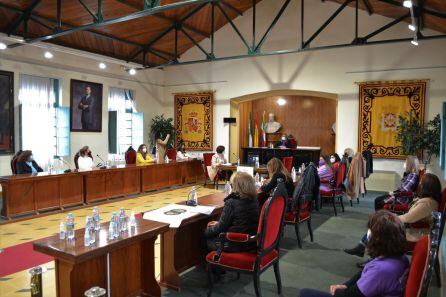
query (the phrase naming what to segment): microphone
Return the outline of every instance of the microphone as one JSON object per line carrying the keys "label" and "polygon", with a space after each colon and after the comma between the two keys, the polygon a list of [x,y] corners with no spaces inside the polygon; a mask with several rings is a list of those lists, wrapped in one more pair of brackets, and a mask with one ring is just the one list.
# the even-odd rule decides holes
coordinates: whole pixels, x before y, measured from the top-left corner
{"label": "microphone", "polygon": [[[102,165],[100,162],[97,166],[98,167],[101,169],[106,169],[107,167]],[[97,157],[105,164],[107,163],[101,158],[99,154],[97,154]]]}
{"label": "microphone", "polygon": [[68,169],[64,170],[64,173],[68,173],[72,171],[70,168],[70,164],[64,160],[61,156],[56,156],[54,157],[61,161],[66,165],[68,166]]}

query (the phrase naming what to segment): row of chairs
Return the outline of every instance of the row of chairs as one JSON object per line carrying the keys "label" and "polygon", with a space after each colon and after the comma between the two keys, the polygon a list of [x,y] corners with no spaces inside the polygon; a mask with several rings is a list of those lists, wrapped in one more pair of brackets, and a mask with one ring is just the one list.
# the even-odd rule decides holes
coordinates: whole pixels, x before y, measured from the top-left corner
{"label": "row of chairs", "polygon": [[[224,233],[220,234],[220,244],[218,250],[210,252],[206,257],[208,278],[209,286],[208,297],[211,296],[213,288],[213,275],[212,271],[216,268],[236,272],[239,279],[240,273],[252,275],[256,296],[261,296],[260,281],[260,275],[265,271],[272,266],[274,269],[278,294],[281,294],[282,288],[279,266],[280,252],[280,241],[283,234],[287,216],[286,209],[286,200],[287,194],[283,183],[280,183],[262,207],[257,235],[251,237],[249,234],[235,233]],[[426,297],[429,286],[432,273],[438,260],[438,252],[444,225],[444,213],[433,213],[433,222],[430,235],[422,238],[414,247],[412,251],[412,258],[404,295],[406,297]],[[228,253],[224,251],[225,244],[229,242],[256,242],[256,249],[251,251],[235,253]]]}

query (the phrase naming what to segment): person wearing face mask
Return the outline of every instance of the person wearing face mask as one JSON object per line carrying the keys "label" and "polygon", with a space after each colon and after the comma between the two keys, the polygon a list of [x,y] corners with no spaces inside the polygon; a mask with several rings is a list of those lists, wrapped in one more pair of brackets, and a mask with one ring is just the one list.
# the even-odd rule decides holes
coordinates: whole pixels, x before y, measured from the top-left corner
{"label": "person wearing face mask", "polygon": [[401,183],[398,189],[387,194],[379,196],[375,199],[375,210],[382,209],[385,204],[390,203],[395,203],[408,205],[412,202],[411,195],[408,196],[404,195],[404,192],[415,192],[419,183],[419,159],[415,156],[408,156],[405,161],[404,166],[404,172],[402,180],[401,178]]}
{"label": "person wearing face mask", "polygon": [[338,154],[336,153],[335,153],[330,156],[330,163],[333,164],[334,169],[337,169],[341,161],[341,160]]}
{"label": "person wearing face mask", "polygon": [[329,191],[331,190],[330,181],[334,176],[335,169],[333,165],[330,160],[329,156],[325,154],[323,154],[320,159],[319,163],[318,172],[319,178],[321,182],[320,186],[320,190],[323,191]]}
{"label": "person wearing face mask", "polygon": [[18,158],[17,162],[16,167],[17,174],[36,174],[39,172],[43,172],[43,170],[36,162],[33,157],[32,151],[28,150],[26,150],[22,152]]}
{"label": "person wearing face mask", "polygon": [[148,152],[147,151],[147,147],[145,144],[141,144],[138,149],[136,159],[136,165],[146,165],[155,162],[155,160],[151,158]]}
{"label": "person wearing face mask", "polygon": [[88,146],[83,146],[79,151],[79,158],[77,159],[78,167],[79,170],[90,170],[95,167],[95,165],[91,156],[91,151]]}

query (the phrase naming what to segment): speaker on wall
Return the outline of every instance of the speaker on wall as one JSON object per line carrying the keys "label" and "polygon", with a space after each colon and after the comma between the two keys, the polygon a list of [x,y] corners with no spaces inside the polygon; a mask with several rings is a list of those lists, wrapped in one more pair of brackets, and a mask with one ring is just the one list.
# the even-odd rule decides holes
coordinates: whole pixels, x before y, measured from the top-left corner
{"label": "speaker on wall", "polygon": [[236,118],[232,117],[225,117],[224,119],[224,123],[236,123]]}

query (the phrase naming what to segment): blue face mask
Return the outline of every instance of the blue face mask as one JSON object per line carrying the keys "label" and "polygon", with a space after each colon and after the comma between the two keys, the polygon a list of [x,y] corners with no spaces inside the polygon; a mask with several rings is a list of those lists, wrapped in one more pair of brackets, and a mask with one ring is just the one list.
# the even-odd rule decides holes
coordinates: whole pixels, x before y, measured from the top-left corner
{"label": "blue face mask", "polygon": [[323,160],[319,160],[319,167],[323,166],[325,163]]}

